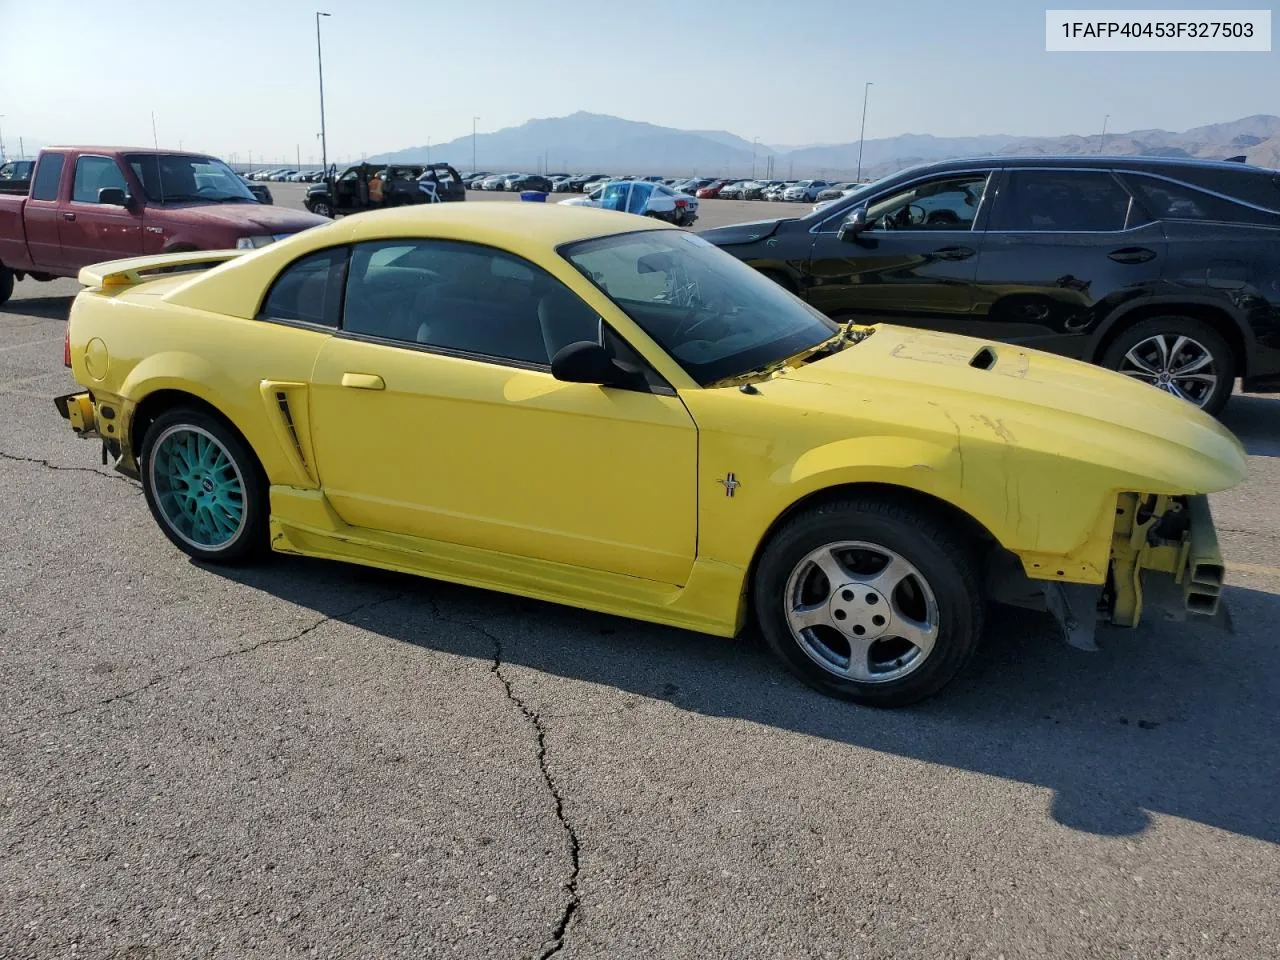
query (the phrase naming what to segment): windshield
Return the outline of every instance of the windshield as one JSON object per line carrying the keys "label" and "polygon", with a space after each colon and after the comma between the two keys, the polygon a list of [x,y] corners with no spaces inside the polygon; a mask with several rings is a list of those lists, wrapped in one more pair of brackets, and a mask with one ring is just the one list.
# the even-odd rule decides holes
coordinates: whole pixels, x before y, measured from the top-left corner
{"label": "windshield", "polygon": [[258,202],[240,177],[221,161],[214,158],[194,155],[138,154],[125,157],[142,186],[148,200],[159,203],[184,202]]}
{"label": "windshield", "polygon": [[696,235],[674,230],[657,230],[622,234],[578,242],[559,251],[683,367],[702,386],[751,372],[812,348],[831,338],[839,329],[836,324],[752,268]]}

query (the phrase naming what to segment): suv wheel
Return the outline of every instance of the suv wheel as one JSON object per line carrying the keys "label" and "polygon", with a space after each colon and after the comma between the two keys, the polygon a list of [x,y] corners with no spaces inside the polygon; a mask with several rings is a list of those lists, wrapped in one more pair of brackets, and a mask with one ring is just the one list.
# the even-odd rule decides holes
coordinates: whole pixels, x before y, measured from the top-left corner
{"label": "suv wheel", "polygon": [[931,697],[956,676],[968,661],[981,633],[983,602],[975,557],[968,544],[930,513],[891,499],[848,499],[825,504],[799,514],[776,534],[761,557],[753,588],[753,602],[768,647],[802,680],[822,692],[869,705],[893,708]]}
{"label": "suv wheel", "polygon": [[1215,416],[1222,412],[1232,392],[1235,376],[1235,362],[1229,345],[1217,331],[1202,321],[1176,316],[1163,316],[1141,321],[1119,335],[1102,357],[1102,365],[1186,400]]}
{"label": "suv wheel", "polygon": [[317,201],[312,206],[312,212],[320,216],[332,219],[333,215],[332,209],[329,203],[324,201]]}

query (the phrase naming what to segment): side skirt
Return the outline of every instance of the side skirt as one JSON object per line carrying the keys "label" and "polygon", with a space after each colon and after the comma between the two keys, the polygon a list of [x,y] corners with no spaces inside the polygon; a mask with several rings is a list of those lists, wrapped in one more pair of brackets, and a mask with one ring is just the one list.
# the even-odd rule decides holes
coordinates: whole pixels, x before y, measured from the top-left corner
{"label": "side skirt", "polygon": [[574,566],[353,526],[341,521],[321,491],[271,486],[271,548],[277,552],[344,561],[547,601],[719,636],[734,636],[740,631],[745,614],[745,569],[714,561],[695,560],[687,583],[682,587]]}

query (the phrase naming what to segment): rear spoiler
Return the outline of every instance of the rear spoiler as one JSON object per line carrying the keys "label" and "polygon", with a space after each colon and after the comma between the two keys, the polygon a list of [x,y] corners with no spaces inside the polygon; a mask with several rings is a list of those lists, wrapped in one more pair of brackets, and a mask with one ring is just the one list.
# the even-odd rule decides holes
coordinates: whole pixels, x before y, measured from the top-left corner
{"label": "rear spoiler", "polygon": [[156,255],[110,261],[86,266],[79,271],[78,282],[85,287],[120,287],[137,285],[153,278],[143,275],[169,269],[203,265],[212,266],[225,262],[252,251],[246,250],[196,251]]}

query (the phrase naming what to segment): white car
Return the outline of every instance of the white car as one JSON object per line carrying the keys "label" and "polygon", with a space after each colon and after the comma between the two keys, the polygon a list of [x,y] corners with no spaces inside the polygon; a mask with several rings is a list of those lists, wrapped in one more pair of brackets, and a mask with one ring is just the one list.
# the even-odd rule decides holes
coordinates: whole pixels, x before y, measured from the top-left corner
{"label": "white car", "polygon": [[817,179],[800,181],[788,187],[783,194],[783,199],[787,201],[810,202],[817,200],[817,194],[831,185],[828,181]]}
{"label": "white car", "polygon": [[559,201],[563,205],[587,206],[614,210],[653,217],[681,226],[691,225],[698,218],[698,199],[661,184],[647,181],[613,181],[598,187],[581,196]]}
{"label": "white car", "polygon": [[833,199],[828,199],[814,204],[812,211],[815,212],[833,204],[858,191],[862,185],[850,188],[846,190],[839,196]]}

